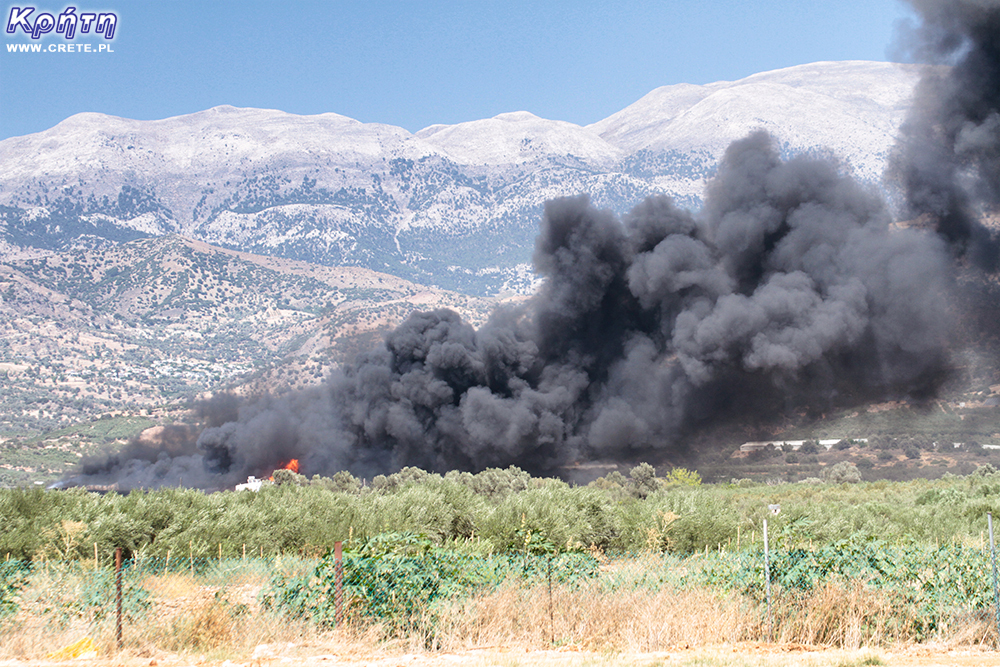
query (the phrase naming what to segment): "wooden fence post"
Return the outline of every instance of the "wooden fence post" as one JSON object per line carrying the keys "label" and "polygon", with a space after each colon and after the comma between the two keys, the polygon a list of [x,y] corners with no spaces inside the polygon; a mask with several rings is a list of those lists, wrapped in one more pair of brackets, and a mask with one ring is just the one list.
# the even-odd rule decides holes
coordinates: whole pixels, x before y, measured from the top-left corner
{"label": "wooden fence post", "polygon": [[115,556],[116,603],[116,641],[118,650],[121,650],[123,642],[122,621],[122,548],[117,546]]}

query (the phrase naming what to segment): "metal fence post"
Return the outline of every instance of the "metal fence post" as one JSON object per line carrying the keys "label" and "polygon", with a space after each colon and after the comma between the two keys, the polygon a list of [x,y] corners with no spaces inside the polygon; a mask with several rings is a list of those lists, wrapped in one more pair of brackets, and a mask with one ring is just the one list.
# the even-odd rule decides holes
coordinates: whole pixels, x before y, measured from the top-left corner
{"label": "metal fence post", "polygon": [[763,519],[764,552],[765,579],[766,585],[766,594],[768,625],[768,642],[773,642],[773,626],[772,615],[771,588],[769,566],[769,550],[768,537],[767,520]]}
{"label": "metal fence post", "polygon": [[987,512],[989,537],[992,567],[992,574],[994,594],[995,617],[998,630],[1000,633],[1000,589],[998,589],[998,580],[996,556],[992,517],[992,512]]}
{"label": "metal fence post", "polygon": [[117,546],[115,556],[116,603],[116,641],[118,650],[121,650],[123,641],[122,622],[122,548]]}
{"label": "metal fence post", "polygon": [[343,573],[342,550],[342,541],[336,541],[334,546],[335,566],[335,590],[334,594],[335,610],[335,624],[339,627],[343,621]]}
{"label": "metal fence post", "polygon": [[553,604],[552,581],[552,562],[553,556],[550,552],[548,555],[547,571],[548,587],[548,598],[550,622],[550,645],[554,645],[554,617]]}

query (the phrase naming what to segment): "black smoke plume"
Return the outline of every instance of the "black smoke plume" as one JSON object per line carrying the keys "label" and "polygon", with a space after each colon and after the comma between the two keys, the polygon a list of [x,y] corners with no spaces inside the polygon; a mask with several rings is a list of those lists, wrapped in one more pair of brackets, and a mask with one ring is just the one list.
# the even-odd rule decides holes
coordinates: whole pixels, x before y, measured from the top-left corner
{"label": "black smoke plume", "polygon": [[841,174],[833,162],[802,157],[781,161],[770,137],[760,132],[731,145],[697,215],[678,208],[666,196],[649,197],[621,220],[592,206],[584,196],[552,200],[546,205],[533,260],[544,286],[525,306],[500,309],[477,331],[449,310],[415,313],[386,337],[385,343],[312,390],[247,402],[202,432],[191,452],[114,460],[78,481],[116,481],[123,487],[177,484],[221,488],[271,470],[278,462],[297,457],[305,474],[328,474],[344,469],[365,476],[410,465],[437,471],[515,465],[541,473],[576,461],[683,453],[689,434],[706,424],[745,413],[822,409],[867,398],[932,393],[946,363],[950,258],[939,235],[918,229],[894,230],[882,199]]}
{"label": "black smoke plume", "polygon": [[914,59],[939,65],[928,69],[919,85],[910,116],[903,128],[903,135],[894,164],[895,175],[904,188],[911,216],[926,218],[955,249],[980,268],[993,273],[1000,268],[1000,242],[980,221],[983,214],[1000,207],[1000,0],[907,0],[917,11],[923,23],[907,32],[902,45]]}

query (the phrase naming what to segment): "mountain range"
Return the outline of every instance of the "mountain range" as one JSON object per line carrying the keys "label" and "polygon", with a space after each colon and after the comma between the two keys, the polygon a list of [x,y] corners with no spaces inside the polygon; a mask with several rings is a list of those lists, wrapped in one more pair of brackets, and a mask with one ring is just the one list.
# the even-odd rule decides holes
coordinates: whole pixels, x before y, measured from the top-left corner
{"label": "mountain range", "polygon": [[543,203],[552,197],[588,193],[594,203],[622,214],[651,193],[665,193],[694,209],[727,144],[757,128],[770,130],[784,154],[817,153],[830,155],[862,181],[879,186],[920,72],[919,67],[875,62],[823,62],[757,74],[738,81],[662,86],[612,116],[586,126],[540,118],[524,110],[454,125],[433,125],[414,133],[395,126],[362,122],[333,113],[302,117],[280,111],[223,106],[163,120],[139,121],[92,113],[74,115],[47,131],[0,141],[0,260],[48,251],[91,249],[143,238],[176,234],[224,248],[328,266],[359,266],[419,283],[480,295],[530,292],[535,282],[529,265]]}

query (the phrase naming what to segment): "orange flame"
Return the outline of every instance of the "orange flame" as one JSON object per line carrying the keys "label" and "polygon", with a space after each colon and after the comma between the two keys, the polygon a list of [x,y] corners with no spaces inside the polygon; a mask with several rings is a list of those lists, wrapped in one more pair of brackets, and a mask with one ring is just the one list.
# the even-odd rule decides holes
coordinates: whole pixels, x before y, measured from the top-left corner
{"label": "orange flame", "polygon": [[[299,463],[298,459],[293,458],[287,462],[279,465],[279,469],[284,469],[289,470],[295,473],[299,473]],[[269,481],[274,481],[273,475],[269,477]]]}

